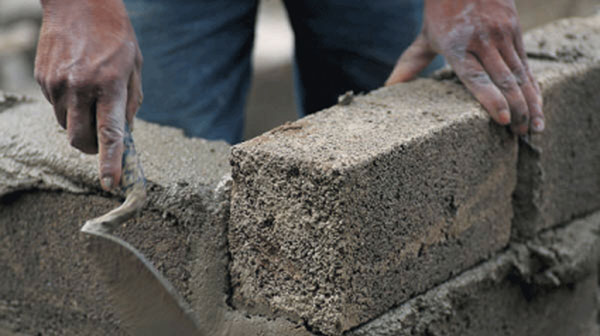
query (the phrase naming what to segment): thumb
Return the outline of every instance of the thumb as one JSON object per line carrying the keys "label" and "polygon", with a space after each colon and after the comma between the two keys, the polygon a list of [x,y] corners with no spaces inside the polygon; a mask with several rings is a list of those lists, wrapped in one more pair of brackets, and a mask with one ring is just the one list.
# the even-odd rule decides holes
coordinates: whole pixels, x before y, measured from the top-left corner
{"label": "thumb", "polygon": [[126,86],[116,91],[114,95],[104,95],[99,98],[96,105],[97,128],[99,152],[99,164],[100,176],[102,185],[105,190],[110,190],[117,186],[120,182],[121,173],[122,157],[124,147],[123,142],[125,123],[125,111],[127,103],[127,93]]}
{"label": "thumb", "polygon": [[404,52],[399,59],[391,74],[385,83],[385,86],[389,86],[397,83],[404,82],[414,79],[417,75],[431,63],[437,54],[430,46],[428,41],[422,32],[411,45]]}

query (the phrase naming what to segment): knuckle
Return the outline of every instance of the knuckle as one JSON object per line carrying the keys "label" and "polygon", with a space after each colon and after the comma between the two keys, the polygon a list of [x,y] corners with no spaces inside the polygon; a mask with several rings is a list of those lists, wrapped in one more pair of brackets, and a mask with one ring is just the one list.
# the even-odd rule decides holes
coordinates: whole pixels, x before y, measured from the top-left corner
{"label": "knuckle", "polygon": [[505,38],[505,32],[503,28],[499,25],[498,24],[490,27],[490,31],[489,33],[493,40],[496,41],[503,41]]}
{"label": "knuckle", "polygon": [[463,76],[463,80],[467,81],[475,85],[479,85],[480,86],[485,85],[489,85],[490,83],[490,79],[487,73],[483,71],[473,69],[469,69],[464,72]]}
{"label": "knuckle", "polygon": [[123,75],[116,71],[110,70],[112,71],[108,71],[104,72],[100,80],[99,81],[99,85],[104,88],[108,89],[116,87],[118,82],[122,81]]}
{"label": "knuckle", "polygon": [[85,88],[90,85],[89,84],[89,80],[85,77],[81,76],[69,76],[69,78],[67,82],[67,87],[77,90],[80,90]]}
{"label": "knuckle", "polygon": [[510,40],[514,33],[515,29],[510,21],[503,21],[495,24],[490,27],[490,34],[493,39],[497,42],[501,42]]}
{"label": "knuckle", "polygon": [[517,86],[517,82],[515,78],[512,74],[507,74],[502,76],[496,81],[496,83],[497,87],[502,91],[512,91],[516,90]]}
{"label": "knuckle", "polygon": [[122,141],[123,135],[123,130],[116,127],[112,126],[103,125],[98,128],[98,136],[100,144],[105,147],[112,147],[118,145]]}
{"label": "knuckle", "polygon": [[527,69],[523,66],[519,66],[512,70],[515,79],[518,85],[521,86],[525,85],[529,83],[529,77]]}
{"label": "knuckle", "polygon": [[55,76],[49,77],[47,76],[44,81],[46,86],[47,87],[51,90],[55,90],[59,89],[64,86],[65,82],[65,78],[62,76]]}

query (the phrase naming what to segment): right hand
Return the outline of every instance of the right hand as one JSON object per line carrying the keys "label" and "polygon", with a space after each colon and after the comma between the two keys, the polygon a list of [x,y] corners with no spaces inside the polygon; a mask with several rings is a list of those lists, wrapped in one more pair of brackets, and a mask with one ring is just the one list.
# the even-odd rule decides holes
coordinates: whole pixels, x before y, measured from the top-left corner
{"label": "right hand", "polygon": [[35,64],[35,76],[45,96],[53,106],[58,123],[65,128],[71,145],[85,153],[92,154],[99,153],[99,171],[103,189],[109,190],[117,186],[120,180],[124,130],[126,121],[133,127],[133,119],[142,101],[141,69],[142,65],[142,56],[131,24],[122,0],[42,0],[43,14],[43,21],[40,33]]}

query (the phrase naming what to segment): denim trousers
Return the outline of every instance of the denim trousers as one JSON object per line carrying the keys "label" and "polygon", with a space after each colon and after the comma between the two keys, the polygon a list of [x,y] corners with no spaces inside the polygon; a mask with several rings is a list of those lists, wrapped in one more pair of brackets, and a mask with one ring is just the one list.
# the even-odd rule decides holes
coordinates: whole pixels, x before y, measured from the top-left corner
{"label": "denim trousers", "polygon": [[[224,140],[233,144],[241,141],[244,121],[244,108],[251,78],[251,56],[257,12],[258,0],[124,0],[144,57],[144,64],[142,73],[144,98],[138,117],[148,121],[180,128],[189,136]],[[398,58],[419,33],[422,23],[423,0],[282,0],[285,5],[295,37],[294,75],[298,114],[304,116],[335,104],[339,95],[347,91],[367,92],[380,87],[391,72]],[[429,72],[444,63],[439,59],[425,72]]]}

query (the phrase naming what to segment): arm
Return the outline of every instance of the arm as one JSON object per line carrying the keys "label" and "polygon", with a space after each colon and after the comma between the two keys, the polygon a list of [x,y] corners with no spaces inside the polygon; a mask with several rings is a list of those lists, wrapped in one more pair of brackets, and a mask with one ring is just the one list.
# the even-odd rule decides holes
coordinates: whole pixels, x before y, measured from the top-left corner
{"label": "arm", "polygon": [[411,80],[432,61],[436,54],[442,54],[461,80],[488,112],[493,120],[502,125],[511,125],[511,129],[517,134],[526,134],[529,130],[540,133],[544,128],[544,117],[542,111],[542,100],[540,90],[528,66],[517,15],[514,0],[425,0],[424,26],[421,33],[412,45],[404,52],[386,83],[388,85]]}
{"label": "arm", "polygon": [[39,39],[35,64],[35,76],[45,96],[53,106],[57,120],[62,127],[66,129],[70,144],[83,152],[91,154],[99,153],[99,169],[103,187],[109,191],[120,182],[125,120],[131,125],[142,100],[141,77],[142,58],[135,35],[122,0],[41,0],[43,9],[43,21]]}

